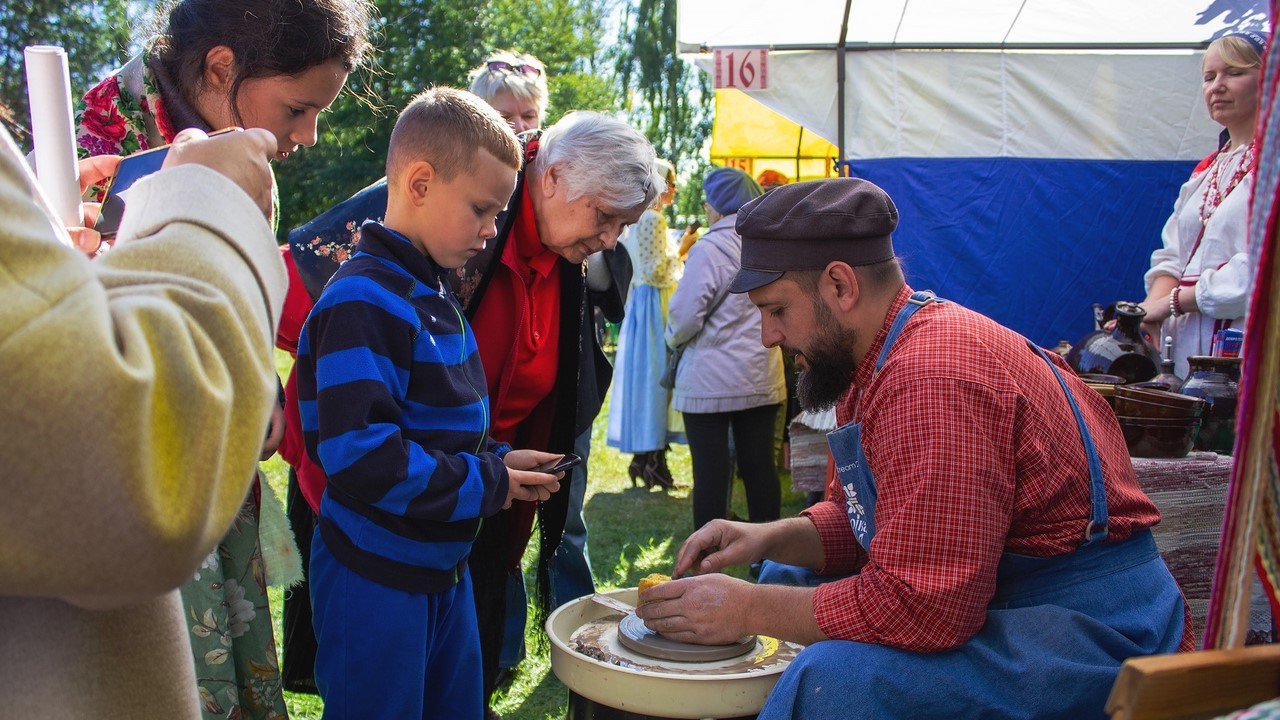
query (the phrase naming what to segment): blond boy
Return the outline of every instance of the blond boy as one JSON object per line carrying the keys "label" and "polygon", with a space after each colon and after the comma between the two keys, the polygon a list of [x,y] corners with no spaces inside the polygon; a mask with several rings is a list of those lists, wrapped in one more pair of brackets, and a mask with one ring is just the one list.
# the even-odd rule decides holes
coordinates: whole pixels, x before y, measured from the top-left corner
{"label": "blond boy", "polygon": [[420,94],[402,111],[392,134],[387,160],[388,204],[384,222],[363,225],[359,252],[338,270],[311,311],[298,344],[298,389],[306,449],[328,477],[313,543],[310,580],[317,640],[316,678],[328,718],[482,718],[483,712],[479,640],[467,558],[481,521],[517,499],[542,501],[558,488],[558,477],[531,470],[560,456],[528,450],[513,450],[489,437],[487,385],[474,336],[445,278],[496,235],[496,218],[513,192],[522,154],[512,131],[493,109],[468,92],[435,87]]}

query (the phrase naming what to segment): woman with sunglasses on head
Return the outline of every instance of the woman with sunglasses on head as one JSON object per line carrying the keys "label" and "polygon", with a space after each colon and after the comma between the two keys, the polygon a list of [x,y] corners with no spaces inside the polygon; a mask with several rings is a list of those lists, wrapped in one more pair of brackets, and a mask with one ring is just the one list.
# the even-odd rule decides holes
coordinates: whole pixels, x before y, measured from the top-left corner
{"label": "woman with sunglasses on head", "polygon": [[[517,134],[541,129],[548,103],[546,67],[536,56],[501,49],[491,54],[479,65],[468,73],[471,91],[499,112]],[[568,473],[564,482],[570,487],[569,502],[561,546],[552,558],[553,601],[556,605],[594,592],[595,586],[586,552],[587,532],[583,510],[592,432],[588,429],[576,439],[573,452],[584,460]],[[501,652],[498,660],[499,670],[493,684],[500,686],[511,678],[513,670],[525,657],[524,642],[528,596],[523,573],[518,567],[508,575],[506,592],[508,613],[505,619]]]}
{"label": "woman with sunglasses on head", "polygon": [[[369,50],[368,27],[374,10],[368,0],[176,0],[163,5],[155,17],[163,24],[137,56],[86,93],[77,116],[77,138],[82,156],[125,155],[172,142],[179,131],[192,127],[208,131],[234,126],[269,129],[279,143],[275,159],[282,162],[299,147],[316,144],[318,115],[336,99],[348,76]],[[301,579],[298,552],[289,537],[288,522],[268,484],[255,481],[232,528],[193,579],[181,589],[194,652],[199,702],[205,717],[269,718],[286,716],[266,591],[267,583],[288,585],[287,578]],[[283,414],[273,417],[262,460],[274,452],[283,431]],[[262,418],[243,418],[244,422],[262,423]],[[198,249],[193,249],[193,263],[199,260]]]}
{"label": "woman with sunglasses on head", "polygon": [[545,117],[548,100],[548,94],[545,68],[542,62],[532,55],[503,50],[493,53],[469,73],[470,90],[497,110],[517,134],[540,128]]}

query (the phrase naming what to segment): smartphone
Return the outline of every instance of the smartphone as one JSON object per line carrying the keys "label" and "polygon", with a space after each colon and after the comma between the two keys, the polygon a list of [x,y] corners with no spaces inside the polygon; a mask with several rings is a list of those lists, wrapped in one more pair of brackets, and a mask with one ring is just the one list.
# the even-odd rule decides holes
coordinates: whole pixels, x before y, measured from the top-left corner
{"label": "smartphone", "polygon": [[[124,157],[119,164],[116,174],[110,179],[94,229],[105,238],[111,238],[117,233],[124,211],[125,204],[120,195],[139,180],[160,170],[170,146],[164,145]],[[229,128],[209,134],[210,138],[233,130]]]}
{"label": "smartphone", "polygon": [[689,226],[689,230],[695,232],[700,229],[701,225],[700,221],[694,220]]}
{"label": "smartphone", "polygon": [[582,463],[582,458],[572,453],[568,453],[561,459],[555,462],[534,469],[534,471],[551,474],[555,474],[572,469]]}

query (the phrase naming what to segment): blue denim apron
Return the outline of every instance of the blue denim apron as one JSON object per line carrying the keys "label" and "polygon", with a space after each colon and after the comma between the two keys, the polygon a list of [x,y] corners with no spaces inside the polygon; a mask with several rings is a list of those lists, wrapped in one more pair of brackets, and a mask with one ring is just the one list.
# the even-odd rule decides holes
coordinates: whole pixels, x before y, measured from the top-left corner
{"label": "blue denim apron", "polygon": [[[1041,349],[1027,342],[1051,367],[1074,413],[1088,460],[1092,508],[1080,549],[1070,555],[1046,558],[1004,553],[998,566],[996,591],[981,631],[960,647],[936,653],[921,653],[858,642],[834,640],[817,643],[803,651],[782,676],[759,718],[844,718],[923,717],[1060,718],[1105,717],[1103,706],[1123,659],[1136,655],[1176,652],[1183,634],[1184,608],[1181,593],[1160,557],[1149,531],[1142,531],[1122,543],[1106,544],[1108,515],[1101,464],[1091,434],[1061,374]],[[875,532],[876,483],[862,447],[860,423],[849,423],[828,435],[851,526],[859,543],[868,550]],[[875,365],[877,373],[911,315],[932,302],[946,302],[917,291],[895,318]]]}

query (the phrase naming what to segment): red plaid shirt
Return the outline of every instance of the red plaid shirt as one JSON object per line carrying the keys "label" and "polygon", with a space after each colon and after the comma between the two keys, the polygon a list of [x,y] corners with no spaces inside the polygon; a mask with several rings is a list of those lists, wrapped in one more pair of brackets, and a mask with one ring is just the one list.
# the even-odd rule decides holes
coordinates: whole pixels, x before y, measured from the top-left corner
{"label": "red plaid shirt", "polygon": [[[836,408],[840,424],[860,418],[864,451],[877,482],[876,533],[866,554],[856,542],[842,502],[822,502],[804,512],[817,526],[824,548],[824,574],[860,571],[857,575],[818,587],[815,597],[816,621],[827,636],[926,652],[963,644],[980,629],[996,586],[996,569],[1004,551],[1041,557],[1069,554],[1081,544],[1091,509],[1087,463],[1077,425],[1061,388],[1045,361],[1016,333],[979,314],[949,302],[925,306],[907,323],[878,374],[872,372],[890,325],[912,291],[901,290],[868,353],[855,372],[854,387]],[[1094,438],[1101,459],[1110,517],[1110,541],[1119,541],[1160,521],[1157,509],[1138,486],[1119,425],[1104,398],[1087,388],[1056,355],[1049,353],[1068,383]]]}

